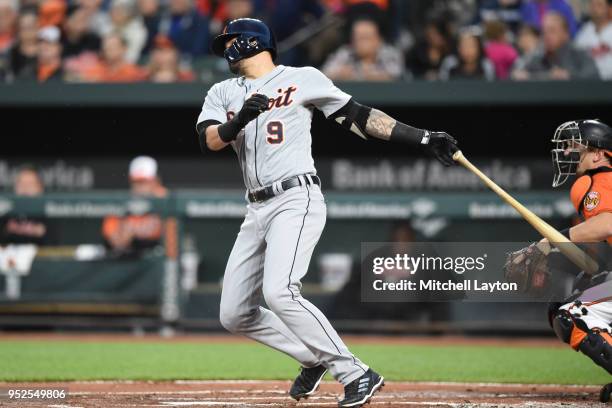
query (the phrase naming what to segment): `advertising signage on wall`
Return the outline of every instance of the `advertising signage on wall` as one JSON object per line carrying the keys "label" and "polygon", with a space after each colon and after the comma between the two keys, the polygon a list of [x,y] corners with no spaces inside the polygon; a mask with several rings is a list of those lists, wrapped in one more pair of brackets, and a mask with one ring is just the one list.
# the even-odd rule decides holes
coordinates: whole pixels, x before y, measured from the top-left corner
{"label": "advertising signage on wall", "polygon": [[[378,191],[482,191],[487,188],[471,173],[459,166],[446,169],[435,160],[408,158],[404,159],[379,160],[368,158],[322,158],[317,160],[317,168],[326,190],[363,192]],[[0,191],[11,190],[15,173],[24,163],[33,164],[38,167],[48,191],[85,191],[95,189],[128,189],[127,170],[130,157],[120,158],[70,158],[62,160],[40,159],[0,159]],[[231,157],[219,158],[204,158],[159,158],[159,168],[164,184],[171,188],[208,189],[244,189],[237,164]],[[529,161],[512,159],[484,158],[472,161],[504,189],[515,191],[546,190],[550,188],[552,174],[551,165],[547,160]]]}

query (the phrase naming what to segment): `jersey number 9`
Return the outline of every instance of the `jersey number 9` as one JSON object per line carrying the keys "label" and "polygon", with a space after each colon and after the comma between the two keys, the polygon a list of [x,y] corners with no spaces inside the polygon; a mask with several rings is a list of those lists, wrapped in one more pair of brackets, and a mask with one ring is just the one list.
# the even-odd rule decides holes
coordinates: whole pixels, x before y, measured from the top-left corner
{"label": "jersey number 9", "polygon": [[267,131],[268,133],[267,142],[271,144],[281,144],[284,140],[284,131],[282,122],[278,121],[272,121],[267,124]]}

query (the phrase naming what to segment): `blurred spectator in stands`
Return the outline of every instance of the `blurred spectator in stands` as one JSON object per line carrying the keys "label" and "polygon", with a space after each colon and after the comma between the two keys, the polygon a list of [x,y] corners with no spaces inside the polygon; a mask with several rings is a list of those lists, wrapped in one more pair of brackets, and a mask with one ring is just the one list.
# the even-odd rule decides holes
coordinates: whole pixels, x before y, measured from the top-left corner
{"label": "blurred spectator in stands", "polygon": [[160,32],[168,36],[182,55],[192,58],[200,57],[208,53],[210,37],[208,25],[209,23],[208,18],[200,14],[195,8],[192,0],[169,0],[169,7],[168,12],[162,19]]}
{"label": "blurred spectator in stands", "polygon": [[[445,20],[454,31],[458,27],[463,27],[473,23],[477,19],[478,13],[478,4],[480,0],[411,0],[403,3],[408,3],[412,13],[416,19],[423,21],[433,18],[437,18]],[[418,24],[413,27],[418,28]]]}
{"label": "blurred spectator in stands", "polygon": [[21,78],[35,78],[37,69],[38,37],[37,15],[35,10],[30,9],[19,16],[18,25],[17,40],[10,52],[10,70],[13,78],[17,80]]}
{"label": "blurred spectator in stands", "polygon": [[89,18],[89,27],[92,32],[96,33],[100,37],[104,36],[108,28],[111,24],[109,14],[101,9],[104,0],[76,0],[76,4],[83,10],[85,11]]}
{"label": "blurred spectator in stands", "polygon": [[377,25],[374,21],[366,19],[356,20],[352,27],[351,44],[342,47],[328,58],[323,67],[323,72],[333,80],[389,81],[399,79],[403,73],[403,62],[401,54],[398,50],[384,42]]}
{"label": "blurred spectator in stands", "polygon": [[496,79],[507,79],[514,63],[518,57],[518,53],[510,43],[508,39],[509,36],[506,25],[500,21],[489,21],[485,23],[485,34],[486,40],[485,49],[485,53],[488,59],[494,64]]}
{"label": "blurred spectator in stands", "polygon": [[479,7],[479,20],[486,23],[488,22],[497,21],[505,23],[513,32],[517,31],[522,19],[521,12],[521,0],[481,0]]}
{"label": "blurred spectator in stands", "polygon": [[148,69],[148,79],[153,82],[164,83],[186,81],[193,81],[195,77],[192,71],[184,68],[180,66],[178,52],[173,43],[165,36],[159,35],[155,41],[155,46],[151,54]]}
{"label": "blurred spectator in stands", "polygon": [[227,0],[223,2],[226,6],[226,12],[225,23],[235,19],[242,18],[246,18],[252,16],[254,12],[254,7],[253,0]]}
{"label": "blurred spectator in stands", "polygon": [[41,29],[38,34],[39,39],[37,57],[37,78],[39,82],[59,81],[63,80],[64,74],[62,63],[62,53],[61,34],[59,29],[54,26],[48,26]]}
{"label": "blurred spectator in stands", "polygon": [[116,33],[112,33],[104,37],[102,44],[101,58],[92,66],[85,69],[81,74],[83,80],[95,82],[132,82],[144,80],[146,76],[144,70],[128,61],[126,58],[127,43],[122,36]]}
{"label": "blurred spectator in stands", "polygon": [[522,25],[518,30],[516,43],[519,53],[519,57],[516,59],[511,71],[510,75],[513,76],[513,71],[520,67],[524,67],[526,65],[527,61],[533,58],[533,54],[537,52],[540,42],[540,33],[537,28],[527,25]]}
{"label": "blurred spectator in stands", "polygon": [[147,33],[147,38],[142,53],[144,55],[148,55],[153,47],[153,43],[159,32],[161,19],[160,0],[137,0],[138,8],[139,12],[142,17]]}
{"label": "blurred spectator in stands", "polygon": [[229,21],[239,18],[256,17],[254,13],[255,9],[255,0],[196,0],[196,6],[199,12],[204,15],[210,16],[210,31],[216,34],[220,33]]}
{"label": "blurred spectator in stands", "polygon": [[532,26],[526,25],[520,26],[517,36],[517,46],[521,56],[527,56],[537,51],[539,45],[541,33],[538,29]]}
{"label": "blurred spectator in stands", "polygon": [[62,41],[63,47],[63,58],[77,57],[84,52],[97,53],[100,48],[100,39],[98,35],[90,30],[89,21],[90,17],[85,9],[78,7],[69,7],[66,20],[64,23],[64,28]]}
{"label": "blurred spectator in stands", "polygon": [[305,25],[309,21],[316,20],[324,15],[325,10],[319,0],[294,0],[290,1],[282,0],[269,0],[263,1],[259,0],[255,0],[256,9],[255,14],[263,14],[275,34],[278,41],[283,41]]}
{"label": "blurred spectator in stands", "polygon": [[[325,10],[319,0],[255,0],[255,8],[254,13],[268,23],[275,35],[278,42],[283,42],[296,32],[309,24],[315,24],[325,14]],[[279,54],[278,63],[297,66],[309,63],[306,59],[307,53],[305,53],[301,47],[295,47],[291,49]]]}
{"label": "blurred spectator in stands", "polygon": [[434,20],[430,20],[425,27],[424,36],[417,41],[417,43],[407,57],[407,64],[408,68],[415,77],[420,79],[433,80],[438,79],[439,72],[442,61],[452,52],[452,36],[446,21],[439,19]]}
{"label": "blurred spectator in stands", "polygon": [[389,14],[391,9],[389,0],[345,0],[345,6],[344,15],[347,21],[347,25],[350,29],[354,22],[364,18],[368,18],[377,22],[382,35],[386,40],[390,40],[394,39],[397,33],[393,23],[394,21]]}
{"label": "blurred spectator in stands", "polygon": [[457,79],[468,80],[495,80],[495,70],[490,60],[486,57],[481,36],[480,29],[476,27],[471,27],[463,30],[459,35],[457,42],[457,53],[444,58],[440,70],[440,79],[445,80],[453,80]]}
{"label": "blurred spectator in stands", "polygon": [[573,37],[576,33],[578,24],[570,4],[565,0],[525,0],[521,8],[522,20],[524,24],[528,24],[542,30],[544,18],[549,12],[556,12],[565,19],[570,36]]}
{"label": "blurred spectator in stands", "polygon": [[559,80],[582,79],[599,79],[599,72],[592,58],[586,52],[577,49],[571,44],[569,29],[566,19],[560,14],[556,12],[548,12],[544,18],[542,29],[542,47],[528,58],[519,61],[513,71],[512,78],[516,80]]}
{"label": "blurred spectator in stands", "polygon": [[63,0],[40,0],[38,3],[38,12],[39,20],[38,22],[40,27],[53,26],[60,27],[63,23],[67,9],[67,2]]}
{"label": "blurred spectator in stands", "polygon": [[19,8],[19,4],[18,0],[0,0],[0,53],[4,53],[8,51],[13,44],[15,37],[15,32]]}
{"label": "blurred spectator in stands", "polygon": [[[104,219],[102,227],[102,234],[106,245],[115,255],[126,256],[139,256],[145,251],[161,245],[163,230],[163,222],[158,214],[132,214],[123,217],[117,216],[109,216]],[[139,156],[132,160],[129,166],[129,180],[131,194],[136,197],[151,198],[164,198],[168,193],[163,186],[158,175],[158,166],[156,160],[147,156]]]}
{"label": "blurred spectator in stands", "polygon": [[576,47],[588,52],[593,57],[603,79],[612,79],[612,0],[590,0],[590,21],[585,24],[579,32],[575,40]]}
{"label": "blurred spectator in stands", "polygon": [[141,17],[138,13],[136,0],[112,0],[109,13],[110,19],[103,31],[105,35],[112,32],[120,34],[124,40],[126,45],[125,59],[132,63],[137,63],[139,59],[147,38],[147,32]]}
{"label": "blurred spectator in stands", "polygon": [[[45,219],[38,217],[30,217],[19,214],[0,221],[0,244],[4,245],[11,244],[35,244],[40,245],[48,243],[49,233],[49,229]],[[23,197],[36,197],[44,194],[44,186],[40,176],[36,169],[32,166],[28,165],[23,165],[17,172],[14,181],[14,186],[13,191],[16,196]]]}

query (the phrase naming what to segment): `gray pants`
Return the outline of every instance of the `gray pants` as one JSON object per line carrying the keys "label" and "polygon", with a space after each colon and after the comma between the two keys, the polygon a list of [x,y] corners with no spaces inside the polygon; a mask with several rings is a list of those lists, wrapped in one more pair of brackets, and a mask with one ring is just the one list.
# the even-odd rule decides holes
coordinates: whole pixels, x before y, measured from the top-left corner
{"label": "gray pants", "polygon": [[[307,272],[312,253],[325,225],[326,207],[320,187],[313,185],[309,187],[296,187],[262,203],[249,204],[247,213],[228,261],[224,277],[220,309],[220,319],[223,326],[231,332],[244,335],[293,357],[305,367],[311,367],[322,363],[338,381],[345,385],[361,376],[368,368],[350,352],[322,312],[300,294],[301,280]],[[262,293],[269,310],[260,306]]]}

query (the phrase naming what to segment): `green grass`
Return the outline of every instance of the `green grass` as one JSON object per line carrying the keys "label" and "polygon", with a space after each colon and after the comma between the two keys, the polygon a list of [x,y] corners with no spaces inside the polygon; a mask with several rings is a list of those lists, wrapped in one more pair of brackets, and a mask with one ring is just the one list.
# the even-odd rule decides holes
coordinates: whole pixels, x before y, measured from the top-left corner
{"label": "green grass", "polygon": [[[43,341],[0,341],[0,381],[32,381],[113,379],[134,380],[209,379],[293,379],[297,373],[297,364],[288,357],[258,344],[231,344],[107,342]],[[484,382],[546,383],[571,384],[602,384],[610,381],[609,375],[584,356],[565,348],[525,347],[389,345],[359,345],[351,347],[358,356],[390,380]]]}

